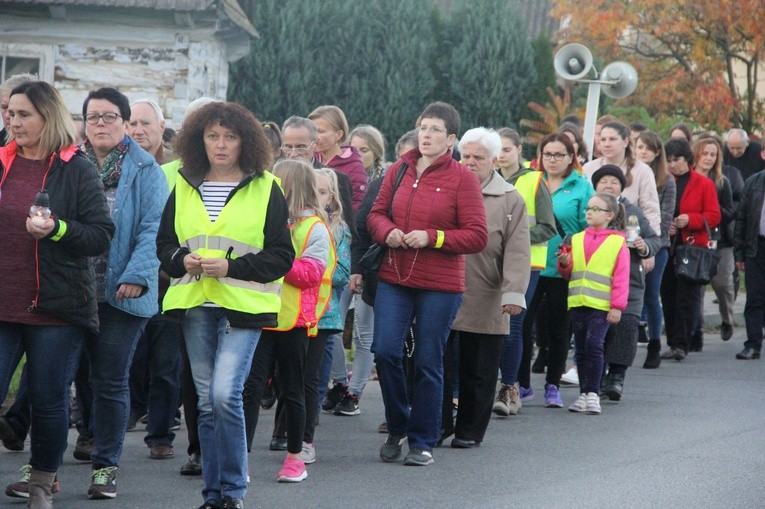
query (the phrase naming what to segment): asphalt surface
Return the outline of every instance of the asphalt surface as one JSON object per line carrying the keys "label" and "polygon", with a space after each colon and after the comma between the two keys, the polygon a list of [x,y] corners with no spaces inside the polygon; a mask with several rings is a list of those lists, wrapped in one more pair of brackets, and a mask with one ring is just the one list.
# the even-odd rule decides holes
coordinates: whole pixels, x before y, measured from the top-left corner
{"label": "asphalt surface", "polygon": [[[544,375],[533,375],[532,385],[537,395],[518,416],[502,419],[493,416],[482,447],[465,451],[441,447],[434,451],[435,464],[424,468],[381,463],[377,452],[385,437],[375,431],[384,417],[378,382],[369,383],[362,399],[360,416],[340,417],[323,413],[316,434],[317,462],[308,467],[309,478],[299,484],[278,484],[275,479],[285,454],[267,451],[274,411],[263,411],[249,463],[252,480],[246,498],[246,508],[354,507],[371,508],[429,507],[448,508],[481,507],[570,508],[765,508],[765,389],[765,360],[741,361],[734,358],[744,342],[744,330],[739,326],[730,342],[722,342],[716,332],[708,330],[703,353],[692,353],[684,362],[664,361],[658,370],[643,370],[645,347],[640,348],[634,365],[627,373],[624,397],[618,404],[604,402],[601,416],[588,416],[542,406]],[[185,461],[186,435],[183,427],[176,438],[176,458],[160,461],[149,459],[141,431],[128,433],[118,476],[118,497],[110,501],[88,501],[86,495],[90,466],[73,460],[70,452],[77,436],[73,430],[59,477],[63,488],[55,497],[55,508],[197,508],[201,503],[201,478],[179,476],[178,469]],[[0,485],[16,481],[19,467],[28,460],[27,453],[14,453],[0,448]],[[24,500],[1,497],[0,507],[25,507]],[[561,389],[566,407],[577,397],[576,388]]]}

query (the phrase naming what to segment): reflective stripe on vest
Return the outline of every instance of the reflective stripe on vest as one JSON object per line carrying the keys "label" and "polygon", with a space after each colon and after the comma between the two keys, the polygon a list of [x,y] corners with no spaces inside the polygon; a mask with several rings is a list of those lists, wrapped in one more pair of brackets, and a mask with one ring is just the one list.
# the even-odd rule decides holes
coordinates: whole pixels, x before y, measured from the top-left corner
{"label": "reflective stripe on vest", "polygon": [[[327,233],[330,239],[329,258],[319,286],[317,302],[313,319],[309,319],[302,310],[302,291],[316,291],[315,287],[302,290],[290,284],[285,282],[282,289],[282,304],[278,316],[278,326],[270,330],[285,331],[293,329],[301,317],[305,322],[309,337],[315,337],[318,332],[318,321],[328,308],[332,291],[332,278],[336,265],[336,252],[329,232]],[[299,221],[296,226],[291,226],[292,230],[291,235],[296,259],[300,257],[304,251],[312,229],[316,227],[322,227],[328,230],[326,225],[318,216],[310,216]]]}
{"label": "reflective stripe on vest", "polygon": [[572,269],[568,290],[568,305],[569,309],[576,307],[587,307],[607,311],[611,310],[611,299],[612,277],[618,255],[626,240],[622,236],[615,234],[609,235],[592,255],[589,262],[585,264],[584,237],[584,232],[580,232],[572,237],[571,253]]}
{"label": "reflective stripe on vest", "polygon": [[[537,224],[536,217],[536,197],[543,174],[539,171],[533,171],[520,176],[516,181],[515,186],[523,198],[526,205],[530,228]],[[531,269],[543,270],[546,266],[547,254],[547,240],[545,242],[531,245]]]}
{"label": "reflective stripe on vest", "polygon": [[[175,189],[176,211],[174,226],[180,245],[205,258],[225,258],[234,259],[249,254],[256,254],[262,250],[264,243],[264,231],[266,215],[273,184],[276,178],[267,171],[263,176],[254,178],[245,186],[237,190],[224,206],[215,223],[211,222],[199,191],[192,186],[181,175],[176,181]],[[163,310],[194,308],[209,301],[226,309],[252,314],[278,313],[281,306],[280,294],[282,286],[282,279],[266,283],[235,279],[230,277],[214,278],[187,275],[173,280],[163,302]]]}

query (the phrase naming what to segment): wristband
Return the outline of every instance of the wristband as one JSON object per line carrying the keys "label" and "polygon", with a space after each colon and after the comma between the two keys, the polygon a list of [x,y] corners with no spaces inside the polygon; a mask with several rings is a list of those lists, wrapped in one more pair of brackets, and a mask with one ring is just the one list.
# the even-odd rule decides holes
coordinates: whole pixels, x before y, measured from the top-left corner
{"label": "wristband", "polygon": [[434,247],[437,249],[442,247],[444,242],[444,232],[441,230],[436,230],[436,239]]}

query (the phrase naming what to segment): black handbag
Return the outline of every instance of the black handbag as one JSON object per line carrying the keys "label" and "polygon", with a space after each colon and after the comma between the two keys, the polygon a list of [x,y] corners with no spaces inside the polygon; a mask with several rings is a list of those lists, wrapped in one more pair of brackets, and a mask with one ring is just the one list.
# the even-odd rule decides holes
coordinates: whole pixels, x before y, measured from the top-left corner
{"label": "black handbag", "polygon": [[[699,246],[691,244],[682,244],[673,246],[674,249],[675,273],[678,278],[692,284],[696,284],[705,285],[711,282],[717,271],[718,265],[720,261],[720,254],[710,244],[706,246]],[[711,239],[711,232],[705,218],[704,223],[709,239]],[[674,241],[677,242],[677,238],[682,236],[679,231],[675,237]]]}
{"label": "black handbag", "polygon": [[[383,259],[384,255],[387,250],[387,246],[376,243],[372,243],[359,261],[361,268],[369,272],[374,272],[378,271]],[[391,201],[388,207],[388,216],[392,217],[392,201],[399,186],[408,167],[407,163],[403,163],[400,167],[393,185],[392,190]]]}

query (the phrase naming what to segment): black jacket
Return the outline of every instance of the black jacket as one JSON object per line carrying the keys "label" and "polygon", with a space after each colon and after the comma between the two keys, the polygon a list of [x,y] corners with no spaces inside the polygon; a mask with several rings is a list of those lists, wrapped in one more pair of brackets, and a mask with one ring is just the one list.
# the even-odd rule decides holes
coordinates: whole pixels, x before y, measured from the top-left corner
{"label": "black jacket", "polygon": [[747,259],[758,256],[759,228],[765,192],[765,172],[758,172],[746,181],[746,187],[736,215],[734,255],[737,262],[743,262]]}
{"label": "black jacket", "polygon": [[[89,257],[99,256],[107,250],[115,229],[111,219],[102,184],[95,166],[73,146],[62,155],[56,153],[45,182],[55,225],[50,235],[38,242],[38,275],[39,285],[36,303],[37,308],[86,329],[93,334],[98,334],[99,327],[93,264]],[[15,143],[11,143],[0,155],[0,181],[15,156]],[[65,223],[65,232],[59,240],[52,240]]]}
{"label": "black jacket", "polygon": [[[286,202],[278,184],[274,182],[268,204],[264,229],[264,249],[256,254],[248,254],[229,261],[228,276],[236,279],[266,283],[276,280],[283,276],[291,269],[295,254],[288,226],[289,215]],[[176,196],[174,187],[167,201],[160,224],[157,239],[157,255],[161,263],[160,268],[173,279],[183,277],[187,272],[183,263],[183,258],[190,253],[189,248],[181,247],[175,230]],[[276,327],[277,323],[277,313],[264,313],[254,314],[229,310],[225,312],[232,327],[251,328]],[[198,191],[203,179],[188,177],[181,169],[178,178],[183,178]],[[252,175],[242,180],[230,194],[226,202],[240,189],[246,186],[253,179]],[[185,310],[175,309],[167,311],[167,315],[179,319],[185,314]]]}

